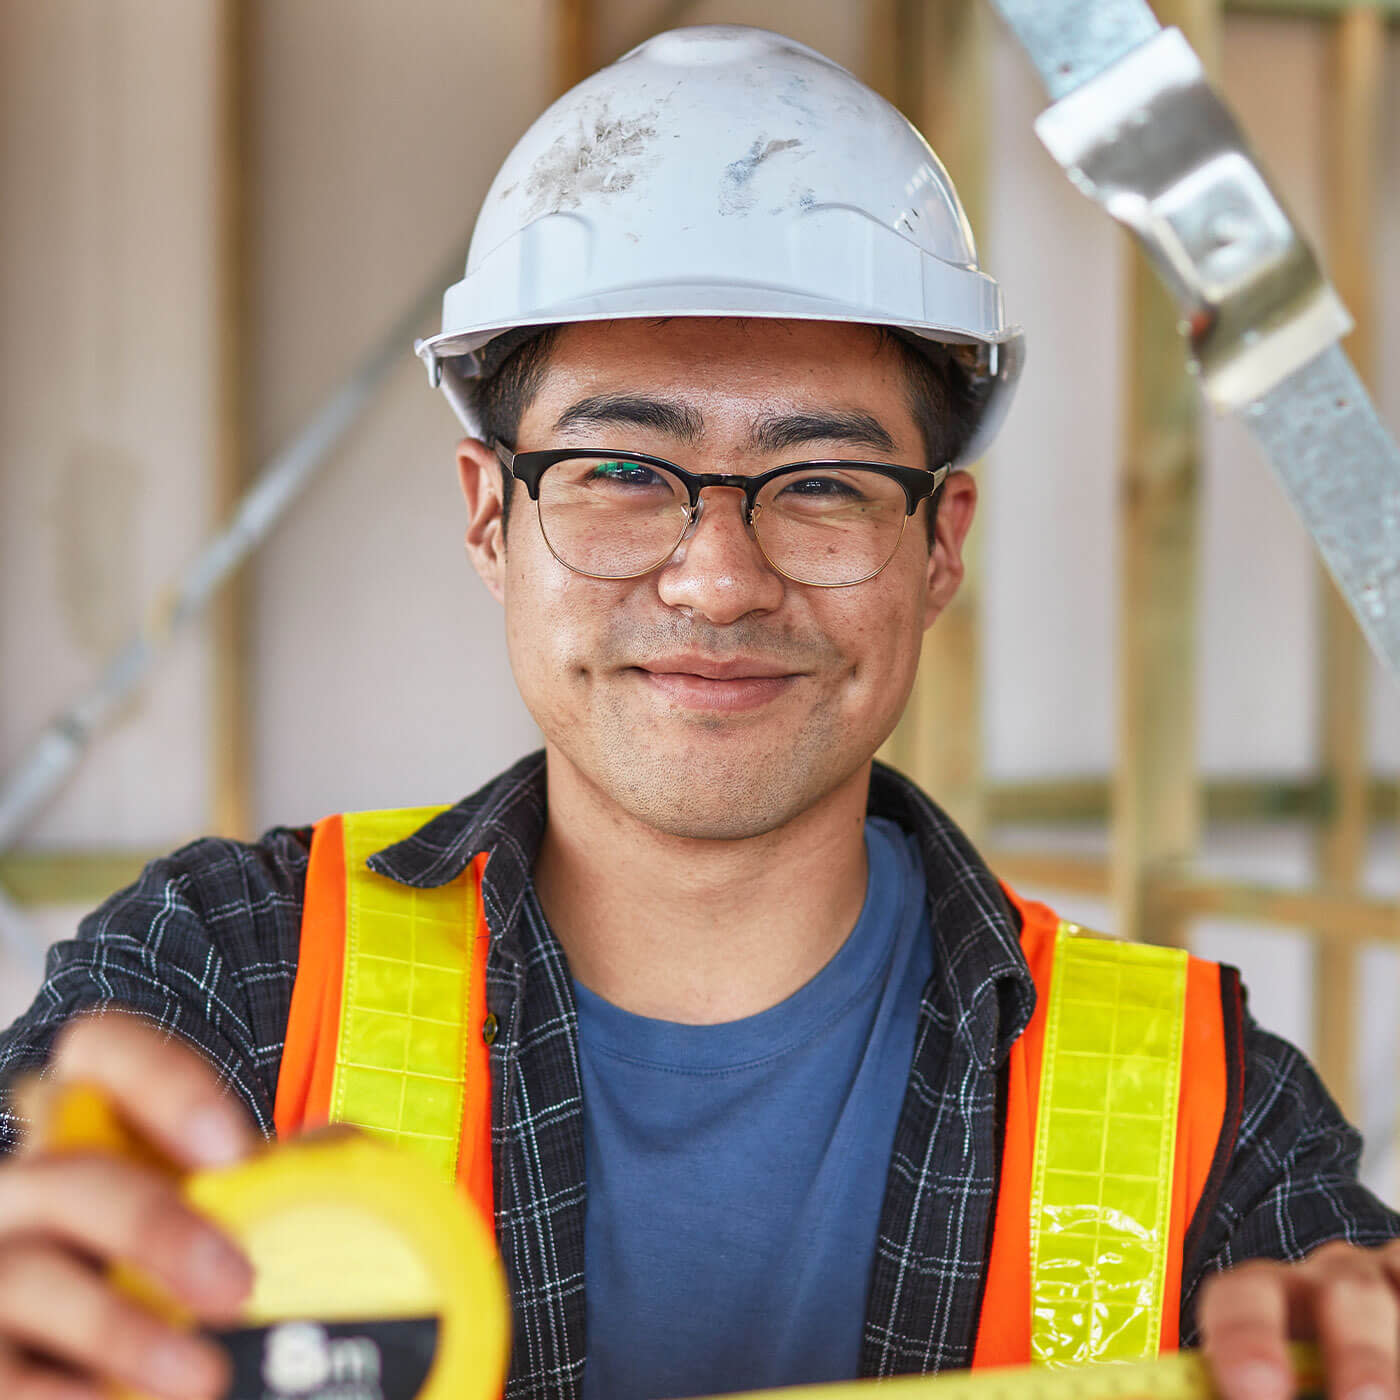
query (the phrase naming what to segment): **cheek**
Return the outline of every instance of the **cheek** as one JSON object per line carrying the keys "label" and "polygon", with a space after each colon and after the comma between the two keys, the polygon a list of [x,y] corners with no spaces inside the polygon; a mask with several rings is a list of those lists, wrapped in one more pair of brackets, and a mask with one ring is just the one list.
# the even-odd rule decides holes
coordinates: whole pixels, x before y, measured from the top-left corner
{"label": "cheek", "polygon": [[841,638],[841,648],[858,683],[863,689],[887,687],[908,680],[910,684],[918,664],[923,630],[923,609],[922,574],[902,570],[892,578],[893,565],[876,580],[849,590],[833,590],[820,601],[819,623],[831,638]]}
{"label": "cheek", "polygon": [[572,615],[566,574],[528,531],[533,521],[513,518],[506,558],[505,627],[511,667],[524,700],[532,712],[547,700],[566,670]]}
{"label": "cheek", "polygon": [[505,607],[506,638],[512,671],[525,704],[543,728],[549,729],[548,718],[578,718],[588,703],[591,670],[601,650],[600,641],[615,606],[604,585],[571,573],[555,561],[536,534],[536,541],[516,543],[514,535],[507,556]]}

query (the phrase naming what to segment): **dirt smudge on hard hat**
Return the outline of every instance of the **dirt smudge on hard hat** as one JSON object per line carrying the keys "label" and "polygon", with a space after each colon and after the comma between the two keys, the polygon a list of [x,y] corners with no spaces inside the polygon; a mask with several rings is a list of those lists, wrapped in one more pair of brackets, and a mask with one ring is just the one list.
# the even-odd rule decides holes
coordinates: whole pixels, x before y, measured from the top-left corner
{"label": "dirt smudge on hard hat", "polygon": [[604,104],[591,113],[585,113],[574,131],[561,135],[534,163],[525,182],[527,220],[579,207],[586,196],[619,194],[632,187],[637,175],[655,163],[654,143],[656,139],[655,112],[635,118],[613,119]]}
{"label": "dirt smudge on hard hat", "polygon": [[802,141],[794,138],[785,140],[755,141],[745,155],[727,166],[721,181],[718,211],[723,215],[747,213],[754,205],[757,196],[751,184],[761,164],[776,154],[800,146]]}

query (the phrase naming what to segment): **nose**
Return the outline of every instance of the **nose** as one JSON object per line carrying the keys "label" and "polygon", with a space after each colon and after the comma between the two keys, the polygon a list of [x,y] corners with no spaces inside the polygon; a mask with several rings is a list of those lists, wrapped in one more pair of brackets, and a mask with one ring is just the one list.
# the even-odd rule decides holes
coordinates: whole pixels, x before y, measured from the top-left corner
{"label": "nose", "polygon": [[746,523],[743,491],[733,487],[709,486],[702,491],[697,513],[684,539],[657,577],[659,597],[669,606],[689,609],[719,626],[733,622],[750,613],[774,610],[783,601],[784,581],[768,563]]}

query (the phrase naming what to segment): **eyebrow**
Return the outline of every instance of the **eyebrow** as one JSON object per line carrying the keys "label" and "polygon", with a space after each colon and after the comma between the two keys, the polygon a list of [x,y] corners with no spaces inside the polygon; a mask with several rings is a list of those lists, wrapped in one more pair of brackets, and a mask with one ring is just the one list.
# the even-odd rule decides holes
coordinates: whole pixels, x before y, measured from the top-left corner
{"label": "eyebrow", "polygon": [[[555,433],[582,427],[626,425],[651,429],[693,446],[703,438],[706,425],[700,412],[684,401],[631,394],[600,394],[580,399],[563,410],[554,424]],[[819,441],[843,442],[888,453],[896,449],[892,434],[872,415],[858,410],[768,414],[756,420],[750,428],[749,447],[756,453],[771,454]]]}
{"label": "eyebrow", "polygon": [[680,401],[625,394],[603,394],[584,398],[565,408],[554,424],[554,431],[559,432],[578,427],[624,425],[649,428],[692,445],[704,435],[704,423],[700,413],[690,405]]}
{"label": "eyebrow", "polygon": [[832,411],[828,412],[782,414],[766,416],[756,421],[750,430],[750,446],[755,452],[769,454],[817,441],[834,441],[847,443],[889,453],[894,451],[896,445],[891,434],[873,415],[858,411]]}

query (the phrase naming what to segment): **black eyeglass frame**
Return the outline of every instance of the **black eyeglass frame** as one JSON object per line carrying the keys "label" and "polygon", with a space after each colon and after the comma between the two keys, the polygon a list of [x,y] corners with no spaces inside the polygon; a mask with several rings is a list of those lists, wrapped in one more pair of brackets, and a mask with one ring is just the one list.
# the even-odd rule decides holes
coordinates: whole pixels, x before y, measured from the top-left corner
{"label": "black eyeglass frame", "polygon": [[932,471],[881,462],[847,459],[810,459],[784,464],[754,475],[691,472],[666,459],[639,452],[610,449],[567,448],[514,452],[501,440],[494,441],[494,451],[505,470],[524,485],[539,511],[539,483],[545,471],[557,462],[577,458],[624,461],[664,470],[680,481],[688,493],[687,521],[670,552],[655,564],[630,575],[600,575],[581,569],[559,556],[544,530],[546,542],[559,563],[582,576],[619,581],[631,577],[641,577],[664,565],[699,517],[701,491],[712,486],[740,489],[745,495],[745,523],[752,532],[758,495],[766,484],[781,476],[814,469],[833,470],[856,468],[875,472],[900,484],[906,498],[906,514],[889,557],[875,570],[860,578],[840,583],[811,583],[788,574],[768,556],[756,531],[754,537],[768,562],[781,575],[809,587],[845,587],[868,581],[882,571],[897,552],[905,525],[923,500],[936,495],[953,467],[949,462]]}
{"label": "black eyeglass frame", "polygon": [[767,483],[781,475],[805,470],[858,468],[877,472],[897,482],[905,493],[907,505],[906,516],[913,516],[920,502],[936,492],[951,470],[951,462],[932,471],[880,462],[849,459],[808,459],[781,465],[755,475],[694,473],[666,459],[628,450],[572,448],[514,452],[499,440],[495,444],[496,456],[513,477],[523,483],[533,500],[538,501],[540,479],[547,468],[560,461],[576,458],[629,461],[668,471],[685,485],[692,513],[699,504],[699,492],[712,485],[743,490],[746,502],[746,517],[750,522],[758,494]]}

